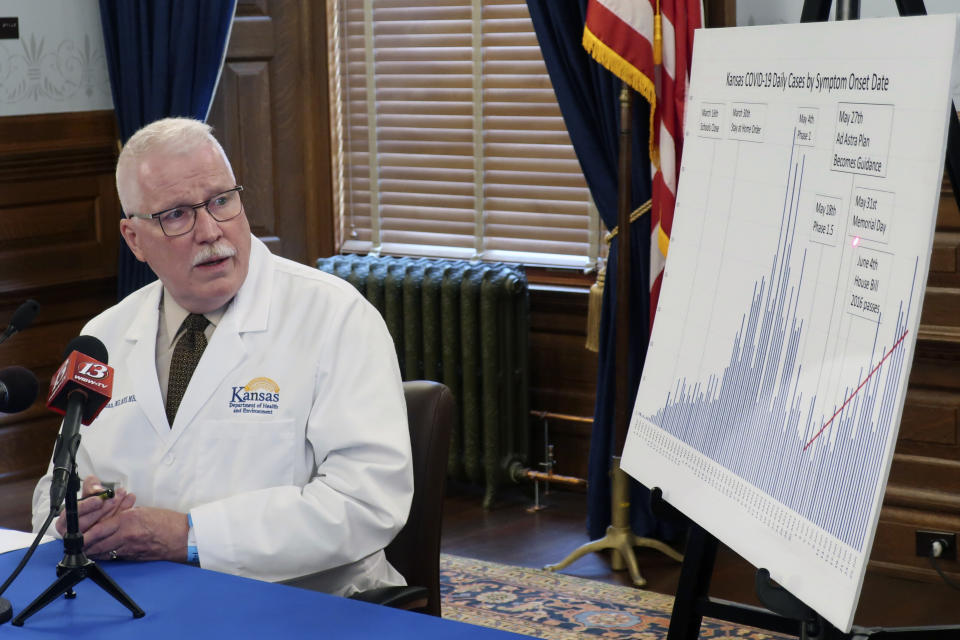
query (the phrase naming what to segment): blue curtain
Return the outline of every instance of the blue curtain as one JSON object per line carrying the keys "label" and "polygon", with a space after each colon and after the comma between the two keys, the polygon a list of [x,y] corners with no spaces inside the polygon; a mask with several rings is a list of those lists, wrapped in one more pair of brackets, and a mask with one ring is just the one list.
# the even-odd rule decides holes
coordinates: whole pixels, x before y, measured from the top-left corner
{"label": "blue curtain", "polygon": [[[222,63],[237,0],[100,0],[100,12],[113,99],[121,141],[124,142],[141,127],[163,117],[182,116],[205,120],[211,103]],[[136,260],[122,241],[118,262],[118,300],[156,278],[149,266]]]}
{"label": "blue curtain", "polygon": [[[600,215],[608,229],[616,227],[618,220],[617,195],[620,106],[619,101],[622,81],[593,60],[581,45],[587,1],[526,0],[543,55],[574,148]],[[611,505],[609,468],[615,445],[614,405],[615,401],[615,324],[617,295],[619,244],[626,234],[620,233],[611,243],[603,298],[595,408],[589,460],[587,529],[591,539],[602,538],[611,519]],[[649,215],[645,215],[631,225],[628,235],[630,243],[630,329],[628,363],[630,397],[628,407],[632,409],[643,366],[649,332],[649,276],[650,236]],[[635,94],[632,124],[631,211],[651,197],[651,173],[648,152],[649,124],[649,104]],[[649,491],[638,483],[631,481],[631,525],[637,535],[670,539],[678,533],[656,521],[649,507]]]}

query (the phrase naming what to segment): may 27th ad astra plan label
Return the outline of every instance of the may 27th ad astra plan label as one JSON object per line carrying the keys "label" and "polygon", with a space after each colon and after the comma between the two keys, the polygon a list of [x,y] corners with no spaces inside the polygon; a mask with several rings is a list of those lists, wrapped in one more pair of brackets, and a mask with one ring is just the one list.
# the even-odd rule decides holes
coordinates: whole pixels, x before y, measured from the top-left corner
{"label": "may 27th ad astra plan label", "polygon": [[926,283],[944,163],[948,118],[956,73],[958,16],[935,16],[697,31],[684,128],[684,145],[673,228],[652,335],[621,464],[625,471],[649,487],[660,487],[668,501],[842,630],[850,630],[871,549],[902,413]]}

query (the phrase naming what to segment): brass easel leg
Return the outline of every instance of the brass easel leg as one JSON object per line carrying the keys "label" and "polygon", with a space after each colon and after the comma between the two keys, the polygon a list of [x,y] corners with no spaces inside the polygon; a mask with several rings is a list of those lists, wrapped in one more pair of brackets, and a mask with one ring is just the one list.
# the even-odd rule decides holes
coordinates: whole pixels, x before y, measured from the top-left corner
{"label": "brass easel leg", "polygon": [[611,497],[612,501],[611,522],[604,537],[587,543],[577,548],[559,563],[545,566],[545,570],[558,571],[568,566],[578,559],[589,553],[606,549],[612,549],[611,566],[614,570],[627,569],[634,584],[639,587],[645,586],[646,581],[640,573],[633,548],[637,546],[655,549],[675,560],[682,561],[684,556],[659,540],[637,536],[629,528],[629,488],[627,475],[620,469],[620,458],[616,456],[612,459],[611,469],[612,477]]}

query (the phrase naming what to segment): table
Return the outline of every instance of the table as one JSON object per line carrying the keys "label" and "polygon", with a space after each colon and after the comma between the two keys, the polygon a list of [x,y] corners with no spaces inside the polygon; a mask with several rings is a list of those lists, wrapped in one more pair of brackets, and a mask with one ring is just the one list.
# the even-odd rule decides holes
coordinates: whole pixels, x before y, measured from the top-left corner
{"label": "table", "polygon": [[[71,601],[61,597],[27,619],[23,627],[14,627],[8,622],[0,627],[3,638],[59,638],[107,640],[111,638],[142,640],[202,637],[206,640],[215,638],[294,637],[343,638],[387,638],[481,640],[506,640],[525,636],[356,601],[317,592],[214,572],[197,567],[167,562],[138,563],[118,561],[97,563],[147,614],[139,619],[87,578],[75,587],[77,597]],[[19,577],[2,596],[12,603],[15,616],[56,579],[55,568],[64,555],[61,541],[42,544]],[[6,579],[23,556],[24,549],[0,555],[0,582]]]}

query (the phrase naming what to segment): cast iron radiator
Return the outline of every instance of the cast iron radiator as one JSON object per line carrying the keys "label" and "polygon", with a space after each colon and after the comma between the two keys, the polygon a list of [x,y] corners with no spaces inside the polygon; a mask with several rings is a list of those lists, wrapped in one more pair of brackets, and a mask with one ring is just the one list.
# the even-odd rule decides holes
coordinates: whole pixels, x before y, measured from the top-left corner
{"label": "cast iron radiator", "polygon": [[349,281],[380,311],[393,338],[404,380],[427,379],[442,382],[450,388],[459,405],[459,424],[454,425],[448,468],[450,477],[485,486],[484,507],[490,507],[498,489],[508,478],[507,469],[512,462],[527,463],[529,440],[528,415],[528,357],[529,309],[527,281],[522,267],[500,263],[475,263],[453,260],[345,255],[318,259],[317,268]]}

